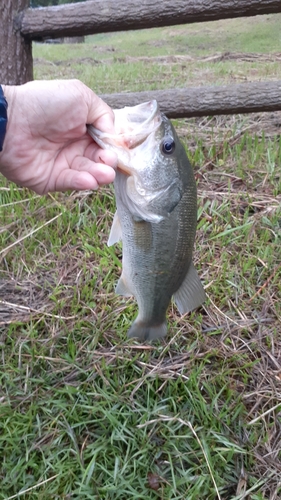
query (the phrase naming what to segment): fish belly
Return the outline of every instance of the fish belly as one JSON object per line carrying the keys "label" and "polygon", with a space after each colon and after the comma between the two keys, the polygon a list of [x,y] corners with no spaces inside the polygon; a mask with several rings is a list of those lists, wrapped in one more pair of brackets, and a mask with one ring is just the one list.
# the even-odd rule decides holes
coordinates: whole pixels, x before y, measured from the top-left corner
{"label": "fish belly", "polygon": [[167,331],[166,322],[166,312],[172,296],[181,286],[192,262],[192,256],[196,227],[197,210],[196,201],[196,192],[187,192],[169,217],[158,223],[152,223],[141,220],[135,220],[122,201],[117,199],[117,209],[121,224],[123,245],[122,274],[121,278],[124,288],[137,299],[139,313],[128,334],[132,337],[137,337],[141,340],[151,340],[165,336]]}

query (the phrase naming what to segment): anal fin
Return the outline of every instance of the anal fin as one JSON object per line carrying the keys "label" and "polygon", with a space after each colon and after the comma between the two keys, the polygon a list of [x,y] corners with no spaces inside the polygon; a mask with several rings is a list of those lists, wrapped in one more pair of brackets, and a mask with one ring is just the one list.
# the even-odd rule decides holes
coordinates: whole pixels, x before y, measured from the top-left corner
{"label": "anal fin", "polygon": [[173,296],[175,302],[180,313],[181,314],[185,314],[202,305],[206,298],[206,295],[203,287],[197,272],[192,262],[191,263],[185,278],[181,286]]}

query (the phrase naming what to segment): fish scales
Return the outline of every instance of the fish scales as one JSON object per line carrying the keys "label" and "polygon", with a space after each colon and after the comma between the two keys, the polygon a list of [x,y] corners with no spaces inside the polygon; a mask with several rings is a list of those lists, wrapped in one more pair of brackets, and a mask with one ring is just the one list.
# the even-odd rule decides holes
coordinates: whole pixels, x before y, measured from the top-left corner
{"label": "fish scales", "polygon": [[[129,133],[117,134],[117,138],[110,137],[90,127],[89,132],[102,147],[115,150],[118,158],[118,166],[115,182],[115,189],[117,210],[108,244],[112,244],[123,238],[122,274],[115,292],[124,295],[133,295],[138,302],[138,315],[127,334],[143,341],[164,337],[167,331],[166,314],[172,295],[181,314],[188,312],[202,304],[205,299],[205,293],[192,262],[192,258],[197,222],[197,200],[196,185],[193,172],[184,148],[179,139],[173,126],[166,116],[160,113],[156,101],[131,108],[124,108],[129,118],[128,123]],[[130,110],[134,110],[133,117],[138,116],[137,124],[130,122]],[[123,110],[118,110],[115,116],[120,117]],[[143,112],[145,127],[141,128]],[[125,144],[130,144],[129,152]]]}
{"label": "fish scales", "polygon": [[[183,281],[191,261],[196,221],[192,220],[190,212],[186,207],[186,198],[194,197],[193,194],[186,193],[169,218],[158,223],[142,222],[135,222],[132,216],[119,199],[116,205],[122,221],[123,249],[123,275],[128,287],[137,300],[139,308],[139,315],[142,321],[160,325],[165,321],[166,311],[172,296],[179,288]],[[135,227],[140,225],[144,226],[140,231]],[[187,232],[190,236],[188,241],[186,237]],[[151,235],[148,240],[147,234]],[[146,245],[149,239],[150,244]]]}

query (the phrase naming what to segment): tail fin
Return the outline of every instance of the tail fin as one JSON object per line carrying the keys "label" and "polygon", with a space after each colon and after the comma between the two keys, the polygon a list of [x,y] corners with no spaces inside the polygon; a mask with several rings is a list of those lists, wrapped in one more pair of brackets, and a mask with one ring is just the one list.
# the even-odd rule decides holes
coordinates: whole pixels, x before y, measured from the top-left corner
{"label": "tail fin", "polygon": [[150,341],[162,338],[166,335],[167,331],[167,327],[166,322],[159,324],[153,324],[145,323],[137,319],[133,323],[128,332],[128,337],[132,338],[136,338],[140,341]]}

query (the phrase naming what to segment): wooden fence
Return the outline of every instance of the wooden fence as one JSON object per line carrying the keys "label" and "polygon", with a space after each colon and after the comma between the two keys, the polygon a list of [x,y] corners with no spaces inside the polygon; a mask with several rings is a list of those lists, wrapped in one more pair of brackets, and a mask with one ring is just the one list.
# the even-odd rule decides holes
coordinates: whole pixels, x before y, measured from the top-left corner
{"label": "wooden fence", "polygon": [[[96,0],[66,5],[33,9],[28,7],[30,0],[4,0],[0,8],[1,19],[0,40],[0,82],[4,84],[21,84],[33,79],[32,40],[41,40],[47,37],[52,38],[75,36],[90,34],[184,24],[281,12],[281,0],[172,0]],[[111,94],[102,96],[111,106],[116,108],[135,104],[154,98],[158,100],[161,109],[170,117],[183,117],[263,111],[281,110],[281,81],[271,81],[242,84],[238,85],[203,87],[132,93]]]}

